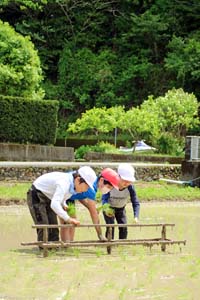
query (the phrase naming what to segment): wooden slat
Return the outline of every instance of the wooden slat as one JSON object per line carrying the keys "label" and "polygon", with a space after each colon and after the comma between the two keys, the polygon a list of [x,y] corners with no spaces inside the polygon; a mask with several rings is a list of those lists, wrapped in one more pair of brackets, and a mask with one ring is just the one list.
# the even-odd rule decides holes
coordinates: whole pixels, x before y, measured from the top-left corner
{"label": "wooden slat", "polygon": [[[97,226],[102,227],[157,227],[168,226],[173,227],[176,225],[173,223],[161,223],[147,224],[143,224],[139,223],[141,224],[82,224],[78,226],[75,226],[77,228],[92,227],[94,227],[93,228]],[[33,227],[31,228],[60,228],[71,227],[75,227],[73,226],[75,225],[69,224],[57,224],[53,225],[45,224],[36,224],[31,226]]]}
{"label": "wooden slat", "polygon": [[76,242],[62,243],[56,242],[53,244],[48,243],[44,243],[41,245],[48,248],[67,247],[81,247],[100,246],[105,247],[110,246],[129,245],[144,245],[150,246],[155,245],[159,245],[166,244],[164,245],[177,244],[186,244],[186,241],[184,240],[179,240],[181,241],[175,240],[161,240],[157,241],[153,240],[140,240],[142,241],[136,240],[138,241],[131,241],[133,242],[128,241],[120,242],[112,241],[114,242],[101,242],[99,241],[87,243],[85,242]]}
{"label": "wooden slat", "polygon": [[[176,225],[173,223],[162,223],[144,224],[138,223],[140,224],[83,224],[76,227],[83,228],[105,227],[109,227],[110,231],[110,235],[108,240],[104,242],[97,240],[98,241],[92,240],[86,240],[66,242],[58,241],[48,242],[47,237],[47,228],[65,228],[74,227],[74,225],[68,224],[63,225],[59,224],[52,225],[46,224],[36,224],[32,226],[33,228],[42,229],[44,230],[43,241],[29,242],[22,242],[21,245],[26,246],[40,246],[43,250],[43,255],[44,257],[48,256],[48,252],[49,248],[57,248],[80,247],[94,247],[98,246],[103,247],[107,247],[107,253],[110,254],[113,246],[130,245],[140,245],[147,246],[151,247],[155,245],[161,245],[161,250],[165,251],[167,245],[177,244],[179,245],[186,244],[186,240],[175,240],[167,239],[166,234],[166,227],[173,227]],[[146,239],[114,240],[111,239],[111,227],[136,227],[140,228],[145,227],[161,227],[161,237]]]}
{"label": "wooden slat", "polygon": [[176,240],[172,240],[168,239],[164,240],[157,238],[153,239],[146,239],[126,240],[117,240],[108,242],[96,241],[82,241],[64,242],[60,241],[54,242],[46,242],[48,243],[40,242],[22,242],[21,245],[26,246],[33,246],[31,245],[50,247],[65,247],[84,246],[106,246],[125,245],[133,245],[150,243],[151,244],[177,244],[181,243],[182,244],[186,244],[186,240],[179,240],[181,241]]}

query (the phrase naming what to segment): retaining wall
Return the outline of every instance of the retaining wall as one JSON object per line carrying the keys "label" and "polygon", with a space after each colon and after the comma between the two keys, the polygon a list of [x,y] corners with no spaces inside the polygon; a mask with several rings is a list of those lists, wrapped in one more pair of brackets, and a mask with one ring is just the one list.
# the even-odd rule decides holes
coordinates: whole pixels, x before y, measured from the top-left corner
{"label": "retaining wall", "polygon": [[141,156],[137,154],[138,155],[123,153],[125,154],[118,154],[106,153],[94,152],[90,151],[85,154],[84,159],[87,161],[112,161],[117,162],[115,161],[123,162],[121,161],[128,162],[145,162],[160,163],[179,164],[183,161],[183,158],[179,157],[163,156],[152,156],[148,155],[148,156],[141,155]]}
{"label": "retaining wall", "polygon": [[45,146],[41,145],[25,144],[3,143],[0,143],[0,161],[74,161],[74,148],[72,147],[65,147]]}
{"label": "retaining wall", "polygon": [[[23,166],[0,166],[0,181],[33,181],[39,176],[45,173],[55,171],[60,171],[64,172],[72,170],[76,170],[82,165],[77,163],[73,164],[73,163],[60,166],[58,165],[50,166],[46,165],[42,166],[35,166],[31,165]],[[167,178],[171,179],[180,180],[181,178],[181,165],[149,165],[151,166],[145,165],[136,165],[132,164],[136,171],[136,176],[137,180],[147,181],[151,181],[158,180],[161,178]],[[111,166],[105,163],[105,165],[92,164],[91,167],[95,170],[98,175],[102,169],[108,166],[116,170],[117,170],[118,163],[111,165]]]}

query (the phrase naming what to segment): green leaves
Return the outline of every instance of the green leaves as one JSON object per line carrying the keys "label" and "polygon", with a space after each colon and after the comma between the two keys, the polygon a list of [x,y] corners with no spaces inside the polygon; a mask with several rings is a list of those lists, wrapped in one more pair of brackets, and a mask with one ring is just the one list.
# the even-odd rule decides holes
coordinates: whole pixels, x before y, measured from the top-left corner
{"label": "green leaves", "polygon": [[181,81],[181,83],[185,82],[186,79],[190,81],[192,80],[192,78],[196,80],[200,78],[200,42],[194,39],[185,39],[178,37],[174,36],[168,45],[169,51],[166,58],[165,59],[165,65],[166,69],[175,74],[176,74],[177,78],[177,79]]}
{"label": "green leaves", "polygon": [[105,213],[106,215],[111,217],[114,216],[114,210],[110,205],[109,203],[107,203],[103,204],[104,205],[98,207],[97,210],[99,212],[101,211]]}
{"label": "green leaves", "polygon": [[14,30],[8,23],[4,23],[0,20],[0,94],[4,95],[17,96],[27,96],[30,98],[41,98],[44,92],[39,86],[42,79],[42,71],[40,65],[40,61],[36,51],[32,43],[28,37],[24,37],[14,31]]}
{"label": "green leaves", "polygon": [[72,49],[72,44],[67,43],[61,55],[59,63],[59,79],[60,93],[64,99],[70,98],[74,106],[76,107],[81,105],[86,108],[90,108],[92,106],[99,106],[101,107],[108,104],[115,103],[115,95],[113,90],[114,82],[114,77],[112,63],[116,58],[114,54],[110,51],[106,50],[103,51],[99,54],[94,53],[88,48],[82,48],[76,50]]}
{"label": "green leaves", "polygon": [[118,124],[120,121],[124,113],[124,111],[123,107],[119,106],[117,107],[113,107],[108,109],[104,108],[106,107],[100,108],[93,107],[95,108],[88,110],[84,113],[82,113],[81,118],[78,118],[75,123],[70,123],[67,130],[69,132],[75,133],[84,132],[91,132],[98,136],[100,132],[101,133],[106,133],[111,131],[118,126]]}
{"label": "green leaves", "polygon": [[[92,132],[96,134],[103,133],[112,132],[114,128],[118,128],[124,131],[128,131],[134,141],[142,140],[146,140],[158,148],[160,139],[162,143],[168,145],[176,144],[176,148],[182,148],[186,132],[190,129],[199,125],[198,110],[199,105],[195,95],[184,92],[182,89],[174,89],[169,91],[162,97],[154,98],[153,96],[149,96],[147,100],[143,102],[141,106],[135,107],[125,111],[123,106],[116,106],[108,109],[104,107],[102,108],[94,108],[83,113],[82,116],[73,123],[69,124],[68,132],[78,133],[81,132],[87,133]],[[170,146],[168,151],[174,151],[174,148]]]}

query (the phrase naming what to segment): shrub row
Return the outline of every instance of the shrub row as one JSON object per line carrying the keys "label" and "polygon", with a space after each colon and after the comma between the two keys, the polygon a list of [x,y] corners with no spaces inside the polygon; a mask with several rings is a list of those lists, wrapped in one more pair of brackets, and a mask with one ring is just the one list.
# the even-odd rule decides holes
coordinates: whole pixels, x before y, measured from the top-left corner
{"label": "shrub row", "polygon": [[59,107],[58,101],[52,100],[37,100],[27,99],[20,97],[16,97],[4,96],[0,95],[0,142],[10,142],[25,143],[44,144],[42,145],[50,144],[54,144],[56,136],[57,122],[58,107]]}

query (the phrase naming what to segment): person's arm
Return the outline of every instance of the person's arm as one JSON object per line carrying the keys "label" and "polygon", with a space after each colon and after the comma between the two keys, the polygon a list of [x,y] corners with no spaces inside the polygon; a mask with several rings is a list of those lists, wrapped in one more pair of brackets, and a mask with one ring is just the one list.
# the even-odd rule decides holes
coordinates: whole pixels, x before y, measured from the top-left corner
{"label": "person's arm", "polygon": [[130,185],[128,188],[130,194],[130,198],[132,205],[134,218],[136,222],[138,221],[139,217],[140,208],[140,204],[135,190],[134,186]]}
{"label": "person's arm", "polygon": [[[100,224],[100,221],[98,213],[96,208],[96,204],[94,200],[86,199],[82,200],[79,202],[86,207],[89,211],[93,224]],[[105,239],[102,233],[101,227],[99,226],[95,226],[95,229],[97,233],[98,237],[101,241],[106,241],[106,237]]]}
{"label": "person's arm", "polygon": [[76,225],[79,225],[80,223],[79,221],[73,218],[71,218],[63,208],[62,205],[62,201],[64,197],[65,192],[64,192],[62,188],[58,185],[56,188],[55,192],[51,201],[51,208],[60,218],[64,220],[64,222],[69,223]]}

